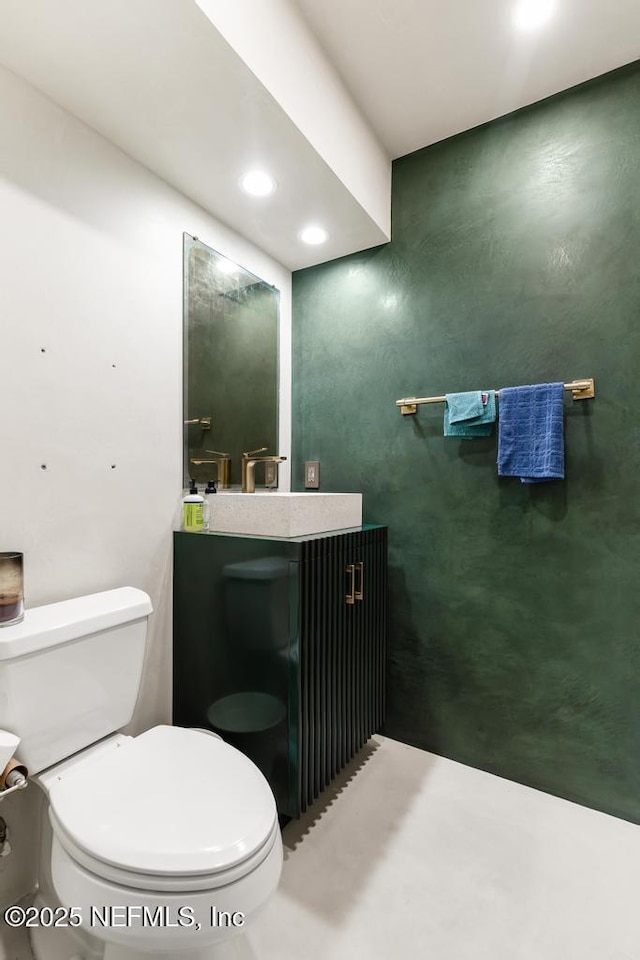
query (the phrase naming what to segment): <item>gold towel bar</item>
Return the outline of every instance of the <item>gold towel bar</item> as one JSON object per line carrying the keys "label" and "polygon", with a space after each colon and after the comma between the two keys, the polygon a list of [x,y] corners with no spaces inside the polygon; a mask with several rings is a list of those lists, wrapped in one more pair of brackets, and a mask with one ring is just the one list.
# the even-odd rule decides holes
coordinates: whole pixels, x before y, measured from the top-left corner
{"label": "gold towel bar", "polygon": [[[579,400],[593,398],[595,395],[595,387],[593,378],[577,380],[564,384],[564,390],[572,392],[573,400]],[[445,402],[445,396],[434,396],[432,397],[418,398],[412,397],[404,398],[396,401],[396,406],[400,407],[400,411],[402,415],[408,415],[417,413],[417,406],[424,404]],[[500,390],[495,390],[496,394],[499,394]]]}

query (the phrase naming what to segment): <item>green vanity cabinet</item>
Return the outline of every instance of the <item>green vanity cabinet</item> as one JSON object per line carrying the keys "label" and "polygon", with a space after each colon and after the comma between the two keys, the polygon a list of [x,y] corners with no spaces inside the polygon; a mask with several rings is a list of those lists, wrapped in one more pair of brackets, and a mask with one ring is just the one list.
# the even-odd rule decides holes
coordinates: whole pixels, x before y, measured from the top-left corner
{"label": "green vanity cabinet", "polygon": [[281,815],[297,817],[383,722],[386,648],[387,528],[367,524],[358,529],[290,539],[209,534],[174,534],[174,724],[212,729],[251,757],[270,781]]}

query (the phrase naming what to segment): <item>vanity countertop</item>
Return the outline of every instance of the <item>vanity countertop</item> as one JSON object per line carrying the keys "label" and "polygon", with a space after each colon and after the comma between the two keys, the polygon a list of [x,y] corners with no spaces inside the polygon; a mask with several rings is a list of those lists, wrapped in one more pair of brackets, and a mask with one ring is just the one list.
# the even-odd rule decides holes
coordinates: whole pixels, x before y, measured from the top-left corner
{"label": "vanity countertop", "polygon": [[266,491],[244,494],[239,491],[221,491],[211,502],[210,532],[275,537],[294,538],[353,528],[359,528],[362,524],[362,493],[337,493]]}

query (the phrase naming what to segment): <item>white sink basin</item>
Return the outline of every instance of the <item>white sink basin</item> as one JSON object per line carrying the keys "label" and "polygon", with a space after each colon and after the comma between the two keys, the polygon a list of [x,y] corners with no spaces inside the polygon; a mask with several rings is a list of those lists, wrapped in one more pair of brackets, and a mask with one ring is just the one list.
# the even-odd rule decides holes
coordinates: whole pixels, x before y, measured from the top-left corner
{"label": "white sink basin", "polygon": [[362,521],[362,494],[340,493],[256,492],[252,494],[243,494],[239,491],[222,491],[210,499],[211,506],[210,531],[215,532],[280,537],[295,537],[323,533],[335,530],[361,526]]}

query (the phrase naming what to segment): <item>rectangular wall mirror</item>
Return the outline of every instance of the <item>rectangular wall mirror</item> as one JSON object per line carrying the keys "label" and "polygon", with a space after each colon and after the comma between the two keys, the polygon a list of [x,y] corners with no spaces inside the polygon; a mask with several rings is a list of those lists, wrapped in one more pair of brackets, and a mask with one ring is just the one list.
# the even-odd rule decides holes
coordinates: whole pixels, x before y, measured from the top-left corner
{"label": "rectangular wall mirror", "polygon": [[[279,295],[278,290],[192,236],[184,234],[184,484],[192,477],[200,484],[214,478],[220,487],[241,484],[241,453],[266,447],[269,454],[278,454],[278,341]],[[230,459],[221,464],[223,456]]]}

